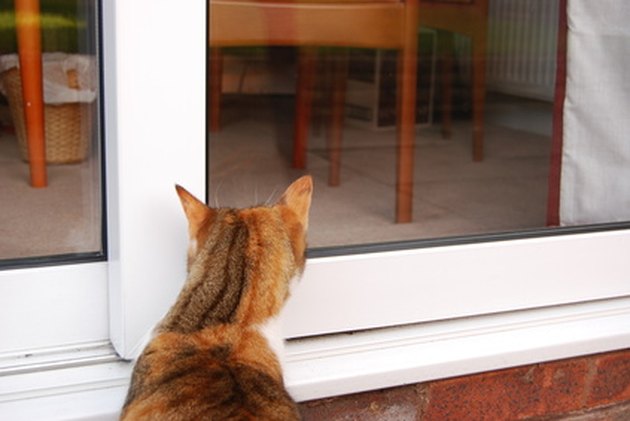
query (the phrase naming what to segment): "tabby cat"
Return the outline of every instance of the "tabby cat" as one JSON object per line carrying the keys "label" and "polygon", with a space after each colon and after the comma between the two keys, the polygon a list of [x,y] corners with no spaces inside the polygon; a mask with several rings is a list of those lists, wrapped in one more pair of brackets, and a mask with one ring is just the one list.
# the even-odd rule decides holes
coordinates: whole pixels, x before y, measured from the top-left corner
{"label": "tabby cat", "polygon": [[157,327],[153,337],[136,362],[121,419],[178,420],[300,420],[297,406],[285,389],[279,360],[282,343],[277,327],[277,316],[289,296],[291,283],[301,274],[305,261],[305,237],[313,187],[311,177],[305,176],[292,183],[275,205],[242,209],[210,208],[179,186],[176,188],[189,223],[188,277],[175,303]]}

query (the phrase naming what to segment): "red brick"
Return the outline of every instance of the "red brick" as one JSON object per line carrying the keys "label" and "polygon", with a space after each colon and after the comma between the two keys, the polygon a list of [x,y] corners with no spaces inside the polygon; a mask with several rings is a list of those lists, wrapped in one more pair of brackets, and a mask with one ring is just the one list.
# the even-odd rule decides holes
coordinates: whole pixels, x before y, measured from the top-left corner
{"label": "red brick", "polygon": [[570,414],[566,414],[560,417],[544,417],[536,421],[552,421],[550,420],[559,421],[626,421],[630,420],[630,403],[626,403],[624,404],[601,407]]}
{"label": "red brick", "polygon": [[301,410],[304,421],[348,421],[352,420],[369,421],[414,421],[422,419],[422,414],[426,401],[425,388],[420,385],[413,385],[356,394],[302,403]]}
{"label": "red brick", "polygon": [[595,364],[595,373],[592,381],[588,403],[589,406],[594,406],[618,403],[626,401],[630,401],[630,350],[615,352],[616,353],[603,354],[596,359]]}
{"label": "red brick", "polygon": [[579,410],[585,407],[586,401],[586,394],[589,372],[589,360],[586,358],[579,358],[554,362],[542,365],[541,368],[543,376],[539,391],[542,403],[539,414],[560,414]]}
{"label": "red brick", "polygon": [[539,406],[535,382],[535,367],[513,369],[434,382],[429,385],[429,404],[424,420],[438,420],[442,421],[475,419],[476,420],[503,420],[516,418],[516,414],[531,413],[532,415],[536,412],[527,411],[528,408]]}
{"label": "red brick", "polygon": [[[555,419],[589,421],[620,421],[630,413],[630,350],[583,357],[497,371],[401,387],[303,403],[301,407],[305,421],[316,420],[339,421],[343,420],[380,421],[392,420],[401,421],[493,420]],[[617,409],[620,404],[625,405]]]}
{"label": "red brick", "polygon": [[424,420],[461,420],[466,419],[487,420],[511,420],[546,415],[566,413],[580,409],[584,406],[584,397],[585,381],[588,370],[587,360],[577,359],[511,369],[435,382],[429,385],[430,402]]}

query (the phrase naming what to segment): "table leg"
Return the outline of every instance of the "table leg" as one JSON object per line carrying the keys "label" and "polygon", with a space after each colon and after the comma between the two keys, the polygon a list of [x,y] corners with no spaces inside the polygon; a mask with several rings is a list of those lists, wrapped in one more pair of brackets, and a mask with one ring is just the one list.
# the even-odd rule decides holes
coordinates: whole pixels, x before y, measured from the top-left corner
{"label": "table leg", "polygon": [[30,179],[32,187],[47,187],[47,176],[45,150],[44,110],[43,97],[42,61],[41,46],[40,13],[39,0],[15,0],[16,22],[20,71],[22,86],[30,172]]}

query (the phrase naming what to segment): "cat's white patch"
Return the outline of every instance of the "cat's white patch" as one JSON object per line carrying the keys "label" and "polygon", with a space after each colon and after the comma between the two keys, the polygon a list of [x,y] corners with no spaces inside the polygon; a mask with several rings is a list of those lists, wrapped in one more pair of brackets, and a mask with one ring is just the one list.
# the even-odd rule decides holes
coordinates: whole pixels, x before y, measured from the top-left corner
{"label": "cat's white patch", "polygon": [[[285,362],[285,344],[282,317],[284,310],[283,308],[279,314],[274,317],[268,319],[263,323],[255,327],[266,340],[269,346],[275,354],[281,366],[283,372],[284,374]],[[289,282],[289,291],[292,293],[301,275],[295,275]]]}
{"label": "cat's white patch", "polygon": [[191,238],[189,242],[188,252],[189,256],[194,256],[197,252],[197,248],[198,246],[196,238]]}
{"label": "cat's white patch", "polygon": [[196,238],[192,237],[191,238],[188,245],[187,256],[187,270],[189,271],[191,268],[196,256],[197,252],[197,242]]}
{"label": "cat's white patch", "polygon": [[257,327],[257,329],[262,336],[266,339],[269,346],[275,354],[281,365],[284,369],[283,359],[284,361],[284,341],[281,316],[279,315],[269,319]]}

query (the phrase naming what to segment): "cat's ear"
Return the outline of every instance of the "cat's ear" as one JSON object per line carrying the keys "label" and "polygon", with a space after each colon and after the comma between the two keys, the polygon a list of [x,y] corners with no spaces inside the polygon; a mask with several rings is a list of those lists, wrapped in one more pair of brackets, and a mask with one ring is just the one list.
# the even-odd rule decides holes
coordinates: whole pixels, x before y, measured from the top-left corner
{"label": "cat's ear", "polygon": [[308,217],[313,189],[312,176],[303,176],[292,183],[283,194],[278,203],[286,206],[292,210],[298,217],[305,230],[308,228]]}
{"label": "cat's ear", "polygon": [[189,225],[189,231],[191,239],[207,221],[214,219],[216,211],[214,209],[210,208],[182,187],[177,184],[175,187],[188,221]]}

